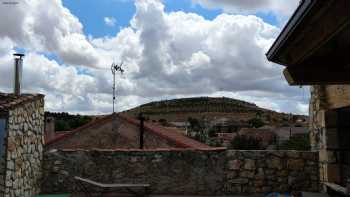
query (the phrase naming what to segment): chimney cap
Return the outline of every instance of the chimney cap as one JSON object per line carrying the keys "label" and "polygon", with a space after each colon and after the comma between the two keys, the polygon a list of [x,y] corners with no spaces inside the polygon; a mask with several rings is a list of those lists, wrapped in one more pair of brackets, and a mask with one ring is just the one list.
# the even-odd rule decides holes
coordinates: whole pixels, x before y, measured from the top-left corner
{"label": "chimney cap", "polygon": [[15,53],[12,55],[21,57],[25,56],[23,53]]}

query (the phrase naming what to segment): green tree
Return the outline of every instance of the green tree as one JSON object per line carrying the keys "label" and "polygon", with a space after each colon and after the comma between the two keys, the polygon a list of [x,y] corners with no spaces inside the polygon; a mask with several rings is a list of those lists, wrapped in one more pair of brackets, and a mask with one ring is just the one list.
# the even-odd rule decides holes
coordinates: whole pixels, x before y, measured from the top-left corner
{"label": "green tree", "polygon": [[249,120],[248,121],[248,125],[249,123],[250,127],[254,128],[258,128],[263,126],[265,125],[264,121],[260,118],[254,117],[256,118],[253,118]]}

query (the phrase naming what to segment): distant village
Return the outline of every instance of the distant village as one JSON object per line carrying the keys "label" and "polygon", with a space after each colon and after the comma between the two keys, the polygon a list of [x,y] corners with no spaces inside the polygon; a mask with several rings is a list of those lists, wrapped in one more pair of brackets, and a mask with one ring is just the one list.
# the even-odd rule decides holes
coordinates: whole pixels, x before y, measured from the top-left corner
{"label": "distant village", "polygon": [[[265,109],[259,108],[254,104],[230,98],[220,98],[198,97],[155,102],[146,104],[120,113],[122,115],[132,117],[138,120],[141,113],[146,124],[160,128],[165,132],[179,134],[197,141],[212,147],[225,147],[234,149],[251,150],[310,150],[310,145],[308,135],[308,117],[303,115],[284,114]],[[65,113],[52,113],[46,112],[46,119],[49,126],[46,127],[46,138],[48,142],[57,137],[67,135],[75,129],[82,127],[90,121],[104,118],[104,116],[90,116],[72,115]],[[135,140],[137,143],[138,131],[139,130],[135,129]],[[186,108],[186,105],[190,105],[191,107]]]}
{"label": "distant village", "polygon": [[[349,0],[309,1],[304,0],[299,3],[297,8],[266,54],[267,60],[284,66],[283,74],[289,85],[310,85],[309,116],[283,113],[262,108],[253,103],[225,97],[194,97],[150,102],[122,112],[115,112],[114,103],[112,113],[101,115],[77,115],[64,112],[45,112],[45,95],[38,93],[22,93],[21,80],[24,53],[14,53],[14,69],[13,91],[9,93],[0,92],[0,197],[45,197],[118,196],[122,194],[131,194],[135,196],[209,196],[324,197],[345,197],[350,195],[350,93],[349,68],[350,4]],[[123,71],[118,65],[112,64],[112,72]]]}

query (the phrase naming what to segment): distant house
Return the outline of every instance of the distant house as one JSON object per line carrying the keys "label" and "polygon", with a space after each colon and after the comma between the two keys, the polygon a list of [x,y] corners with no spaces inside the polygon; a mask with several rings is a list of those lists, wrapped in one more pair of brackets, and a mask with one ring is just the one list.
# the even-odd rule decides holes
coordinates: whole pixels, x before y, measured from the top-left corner
{"label": "distant house", "polygon": [[[80,127],[72,131],[56,137],[46,142],[46,149],[52,149],[116,149],[120,148],[123,149],[140,148],[140,121],[136,119],[123,115],[111,114],[98,119],[93,120],[87,124]],[[151,123],[144,122],[144,134],[143,141],[145,149],[170,148],[188,148],[201,149],[210,148],[209,146],[180,134],[175,128],[162,127]]]}
{"label": "distant house", "polygon": [[279,143],[286,141],[290,139],[290,137],[295,136],[303,136],[308,134],[308,128],[304,127],[279,127],[274,129],[274,133],[277,135]]}
{"label": "distant house", "polygon": [[260,139],[263,147],[267,147],[267,146],[275,143],[276,139],[276,134],[270,129],[252,128],[243,128],[238,132],[240,136],[241,135],[250,137],[258,139]]}
{"label": "distant house", "polygon": [[186,135],[189,133],[187,133],[189,126],[190,128],[190,123],[187,121],[183,122],[169,122],[170,125],[182,130],[183,131],[179,131],[182,133]]}
{"label": "distant house", "polygon": [[234,133],[217,133],[217,135],[216,139],[220,141],[223,146],[227,147],[229,146],[231,141],[238,135],[235,131]]}
{"label": "distant house", "polygon": [[220,118],[213,120],[210,124],[212,129],[213,129],[218,133],[230,133],[237,132],[239,129],[250,126],[246,123],[227,118]]}

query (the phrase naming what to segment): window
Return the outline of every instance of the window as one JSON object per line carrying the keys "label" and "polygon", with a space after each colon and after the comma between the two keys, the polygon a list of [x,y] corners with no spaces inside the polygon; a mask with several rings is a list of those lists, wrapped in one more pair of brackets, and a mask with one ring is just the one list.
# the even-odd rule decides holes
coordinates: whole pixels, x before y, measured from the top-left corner
{"label": "window", "polygon": [[6,119],[0,119],[0,157],[2,158],[5,151],[4,149],[5,149],[4,143],[4,139],[6,135],[5,133],[6,131]]}

